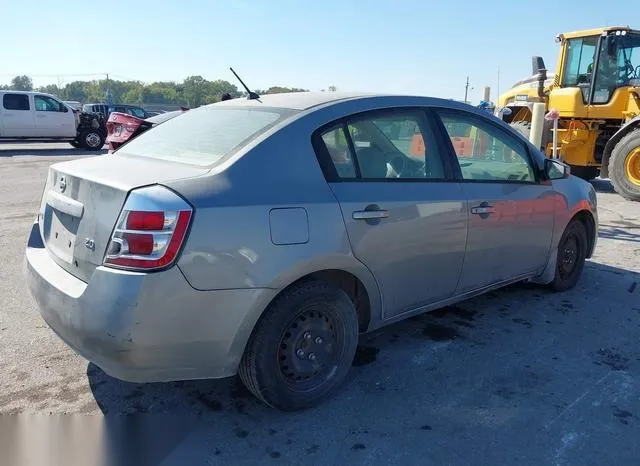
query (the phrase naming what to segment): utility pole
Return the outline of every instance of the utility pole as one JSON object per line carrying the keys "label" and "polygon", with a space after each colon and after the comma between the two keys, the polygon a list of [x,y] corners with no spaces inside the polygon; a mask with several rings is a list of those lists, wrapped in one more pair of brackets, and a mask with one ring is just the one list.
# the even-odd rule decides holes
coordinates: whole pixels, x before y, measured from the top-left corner
{"label": "utility pole", "polygon": [[107,73],[105,73],[106,77],[106,88],[105,93],[106,101],[107,105],[111,106],[113,104],[109,86],[109,74]]}
{"label": "utility pole", "polygon": [[470,84],[469,82],[469,78],[467,75],[465,89],[465,93],[464,102],[467,103],[468,96],[468,92]]}

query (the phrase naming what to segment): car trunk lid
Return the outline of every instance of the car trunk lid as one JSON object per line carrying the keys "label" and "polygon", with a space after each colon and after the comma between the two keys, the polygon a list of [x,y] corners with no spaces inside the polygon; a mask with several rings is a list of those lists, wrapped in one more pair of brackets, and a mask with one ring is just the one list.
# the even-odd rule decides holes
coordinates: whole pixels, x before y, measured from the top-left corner
{"label": "car trunk lid", "polygon": [[166,161],[117,155],[109,155],[60,163],[50,167],[43,194],[38,218],[43,241],[52,258],[64,269],[81,280],[88,281],[96,267],[102,264],[113,229],[129,192],[135,188],[200,176],[209,170],[204,167],[198,167]]}

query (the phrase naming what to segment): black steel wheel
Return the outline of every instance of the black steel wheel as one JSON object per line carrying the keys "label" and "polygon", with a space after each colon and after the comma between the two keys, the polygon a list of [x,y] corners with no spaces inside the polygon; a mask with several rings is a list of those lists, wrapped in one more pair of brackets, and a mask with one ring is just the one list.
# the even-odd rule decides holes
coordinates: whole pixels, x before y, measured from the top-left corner
{"label": "black steel wheel", "polygon": [[239,372],[242,381],[255,396],[270,406],[287,411],[301,410],[315,405],[327,397],[342,383],[348,372],[356,352],[358,333],[358,320],[354,305],[344,291],[328,283],[320,281],[308,281],[294,286],[278,297],[266,311],[255,327],[242,359]]}
{"label": "black steel wheel", "polygon": [[573,288],[576,284],[580,277],[583,269],[587,253],[588,243],[585,225],[579,220],[573,220],[567,227],[559,243],[556,262],[556,271],[554,279],[551,284],[552,288],[557,291],[564,291]]}

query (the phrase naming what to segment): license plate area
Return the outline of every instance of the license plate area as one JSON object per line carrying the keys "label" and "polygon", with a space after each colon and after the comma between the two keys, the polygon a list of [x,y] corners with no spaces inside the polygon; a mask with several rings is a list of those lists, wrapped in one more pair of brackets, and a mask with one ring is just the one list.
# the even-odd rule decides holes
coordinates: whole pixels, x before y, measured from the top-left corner
{"label": "license plate area", "polygon": [[81,219],[59,211],[47,204],[46,206],[43,218],[44,234],[47,248],[59,258],[72,265],[74,258],[74,252],[79,223]]}

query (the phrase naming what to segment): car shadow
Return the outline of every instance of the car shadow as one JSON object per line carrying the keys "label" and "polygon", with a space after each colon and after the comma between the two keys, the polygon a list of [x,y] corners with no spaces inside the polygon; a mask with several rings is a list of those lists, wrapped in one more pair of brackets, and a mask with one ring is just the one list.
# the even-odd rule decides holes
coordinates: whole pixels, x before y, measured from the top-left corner
{"label": "car shadow", "polygon": [[[601,225],[599,228],[599,237],[604,238],[635,243],[640,243],[640,225],[634,227],[626,226],[625,229],[619,227],[608,225]],[[629,231],[630,228],[635,229],[639,233]]]}
{"label": "car shadow", "polygon": [[[613,367],[629,367],[631,357],[617,349],[625,341],[637,341],[636,324],[640,327],[640,273],[588,261],[579,284],[571,291],[556,294],[541,285],[517,284],[426,314],[419,315],[362,336],[349,376],[339,391],[316,408],[297,413],[284,413],[268,408],[252,396],[237,377],[219,380],[201,380],[144,384],[128,383],[113,378],[91,363],[86,372],[95,401],[107,419],[129,415],[143,419],[165,414],[184,423],[189,438],[173,454],[177,464],[204,464],[204,459],[184,460],[199,451],[207,457],[222,455],[235,463],[248,456],[294,460],[301,455],[316,464],[333,464],[337,450],[346,458],[368,448],[395,450],[396,442],[409,437],[419,445],[424,435],[435,437],[444,456],[457,446],[457,431],[465,431],[468,439],[486,435],[487,426],[467,422],[480,412],[498,416],[513,412],[513,417],[500,418],[499,431],[517,443],[532,429],[545,439],[545,422],[556,417],[576,396],[576,387],[588,386]],[[610,315],[612,304],[615,308],[615,319]]]}
{"label": "car shadow", "polygon": [[[472,322],[483,320],[489,325],[498,323],[510,306],[506,304],[515,298],[519,301],[527,301],[532,307],[552,305],[556,302],[564,302],[590,289],[589,282],[596,279],[600,284],[600,289],[605,289],[607,284],[616,285],[622,277],[628,277],[630,285],[640,281],[640,273],[593,262],[587,261],[579,286],[570,292],[554,293],[544,286],[528,283],[518,283],[451,306],[409,318],[360,337],[359,347],[352,366],[359,368],[358,372],[366,371],[366,367],[377,360],[379,354],[399,345],[413,345],[415,336],[422,336],[432,341],[456,340],[466,333],[465,339],[475,339]],[[263,407],[244,386],[238,377],[222,379],[196,380],[142,384],[125,382],[109,376],[94,364],[89,363],[86,371],[90,386],[96,401],[102,412],[106,414],[133,414],[170,411],[196,413],[230,411],[245,415],[248,411]]]}
{"label": "car shadow", "polygon": [[46,157],[75,156],[91,156],[104,155],[108,153],[108,149],[106,148],[96,151],[81,149],[76,149],[70,146],[69,149],[52,148],[50,149],[36,149],[27,147],[21,148],[15,148],[15,144],[11,149],[4,149],[0,143],[0,157],[40,156]]}
{"label": "car shadow", "polygon": [[609,179],[596,178],[590,181],[596,192],[601,193],[616,193],[611,182]]}

